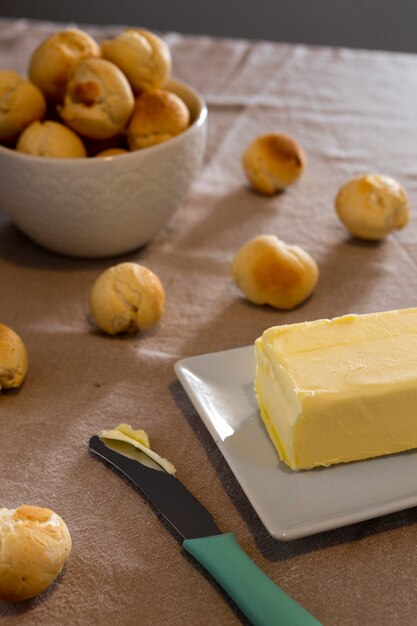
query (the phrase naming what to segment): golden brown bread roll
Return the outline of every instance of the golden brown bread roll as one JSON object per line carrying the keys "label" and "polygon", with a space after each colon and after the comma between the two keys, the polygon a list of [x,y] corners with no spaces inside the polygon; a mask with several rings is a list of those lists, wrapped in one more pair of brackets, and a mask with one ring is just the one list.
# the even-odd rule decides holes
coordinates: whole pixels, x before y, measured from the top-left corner
{"label": "golden brown bread roll", "polygon": [[28,355],[24,344],[20,337],[10,328],[6,325],[0,324],[0,390],[2,389],[19,387],[24,382],[28,367]]}
{"label": "golden brown bread roll", "polygon": [[14,72],[7,70],[0,70],[0,142],[5,143],[10,143],[15,141],[20,133],[30,124],[34,121],[40,119],[45,115],[46,109],[46,103],[42,93],[35,85]]}
{"label": "golden brown bread roll", "polygon": [[105,139],[117,135],[123,130],[133,111],[134,105],[134,96],[127,79],[117,66],[107,60],[91,58],[80,62],[68,83],[63,106],[59,108],[59,113],[66,124],[79,134],[92,139]]}
{"label": "golden brown bread roll", "polygon": [[105,332],[111,335],[127,331],[146,330],[151,328],[158,323],[164,312],[165,294],[162,284],[158,276],[144,266],[130,262],[125,262],[109,268],[99,276],[92,288],[90,296],[90,308],[92,316],[98,327]]}
{"label": "golden brown bread roll", "polygon": [[354,178],[341,187],[335,199],[336,211],[340,219],[352,234],[359,238],[367,240],[380,240],[387,236],[391,231],[402,228],[408,223],[410,210],[409,200],[403,187],[399,182],[387,176],[375,174],[368,174]]}
{"label": "golden brown bread roll", "polygon": [[25,130],[20,136],[16,146],[17,151],[36,156],[59,158],[81,158],[86,157],[86,150],[80,138],[72,131],[62,124],[52,121],[47,121],[43,122],[34,122],[29,126]]}
{"label": "golden brown bread roll", "polygon": [[83,138],[83,142],[86,148],[88,156],[95,156],[99,153],[109,149],[115,149],[113,148],[122,149],[127,149],[127,141],[124,135],[120,134],[106,139],[93,139]]}
{"label": "golden brown bread roll", "polygon": [[101,56],[100,46],[86,33],[77,29],[69,29],[54,34],[43,41],[35,50],[31,58],[29,68],[29,76],[32,82],[38,86],[48,100],[54,103],[59,103],[63,101],[67,82],[79,62],[84,58]]}
{"label": "golden brown bread roll", "polygon": [[280,309],[290,309],[298,305],[311,294],[317,282],[319,273],[318,266],[314,260],[308,253],[298,246],[288,245],[273,235],[262,235],[254,238],[244,244],[234,257],[232,265],[232,276],[235,283],[252,303],[259,304],[267,304]]}
{"label": "golden brown bread roll", "polygon": [[284,189],[296,181],[303,172],[306,165],[306,157],[300,144],[293,138],[288,135],[280,133],[270,133],[258,137],[251,143],[244,153],[242,159],[243,168],[250,183],[255,190],[267,195],[272,195]]}
{"label": "golden brown bread roll", "polygon": [[128,151],[122,148],[110,148],[105,150],[104,150],[96,154],[95,157],[102,157],[115,156],[128,153]]}
{"label": "golden brown bread roll", "polygon": [[169,48],[165,42],[156,35],[148,31],[139,29],[127,29],[115,38],[111,40],[104,40],[101,44],[102,51],[104,57],[119,67],[128,79],[135,93],[145,90],[162,87],[169,78],[171,69],[171,56]]}
{"label": "golden brown bread roll", "polygon": [[130,149],[135,150],[145,148],[165,141],[181,133],[188,127],[190,120],[190,113],[184,102],[175,94],[165,90],[160,89],[142,93],[137,97],[133,115],[128,127],[127,134]]}
{"label": "golden brown bread roll", "polygon": [[16,602],[31,598],[45,590],[55,579],[61,571],[71,551],[71,537],[65,522],[53,511],[35,506],[22,505],[17,509],[0,508],[0,599]]}

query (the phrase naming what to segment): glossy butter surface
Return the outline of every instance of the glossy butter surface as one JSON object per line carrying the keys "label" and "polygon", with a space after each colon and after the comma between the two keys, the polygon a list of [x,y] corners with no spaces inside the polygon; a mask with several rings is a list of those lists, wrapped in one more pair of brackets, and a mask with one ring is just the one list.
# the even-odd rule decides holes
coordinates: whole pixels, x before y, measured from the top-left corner
{"label": "glossy butter surface", "polygon": [[262,418],[281,459],[293,469],[307,469],[312,467],[356,460],[417,448],[417,309],[404,309],[364,315],[349,315],[337,318],[268,328],[256,342],[256,392]]}

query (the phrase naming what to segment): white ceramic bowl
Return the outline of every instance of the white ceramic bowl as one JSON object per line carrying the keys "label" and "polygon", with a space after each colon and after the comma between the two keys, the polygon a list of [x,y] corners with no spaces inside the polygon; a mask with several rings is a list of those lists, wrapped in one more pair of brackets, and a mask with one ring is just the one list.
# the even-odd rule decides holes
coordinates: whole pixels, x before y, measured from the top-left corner
{"label": "white ceramic bowl", "polygon": [[192,124],[183,133],[161,144],[127,154],[103,158],[73,159],[58,159],[31,156],[0,146],[0,209],[6,213],[17,227],[36,242],[53,251],[71,256],[84,257],[104,257],[128,252],[148,242],[169,219],[183,200],[201,164],[206,142],[207,108],[200,95],[190,87],[177,81],[171,81],[166,87],[181,97],[190,109]]}

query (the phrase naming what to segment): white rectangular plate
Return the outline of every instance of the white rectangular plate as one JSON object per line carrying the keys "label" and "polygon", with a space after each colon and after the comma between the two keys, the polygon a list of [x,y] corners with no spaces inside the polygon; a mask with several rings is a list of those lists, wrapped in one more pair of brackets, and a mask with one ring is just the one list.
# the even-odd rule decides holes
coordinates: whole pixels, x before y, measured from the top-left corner
{"label": "white rectangular plate", "polygon": [[286,541],[383,515],[417,505],[417,452],[413,451],[369,460],[298,472],[293,471],[280,461],[261,421],[254,392],[255,359],[253,346],[183,359],[175,364],[175,372],[196,409],[267,530],[275,538]]}

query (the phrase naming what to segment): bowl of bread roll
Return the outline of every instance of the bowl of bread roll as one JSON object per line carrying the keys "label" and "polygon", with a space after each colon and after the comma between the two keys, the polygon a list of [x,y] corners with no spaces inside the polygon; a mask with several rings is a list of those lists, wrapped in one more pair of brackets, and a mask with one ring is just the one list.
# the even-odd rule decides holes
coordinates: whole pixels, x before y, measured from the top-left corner
{"label": "bowl of bread roll", "polygon": [[149,242],[168,221],[185,198],[202,162],[206,142],[207,108],[200,94],[190,86],[171,78],[171,55],[168,45],[151,31],[130,28],[99,44],[83,30],[69,29],[55,33],[40,43],[29,60],[27,78],[7,69],[0,69],[0,207],[17,227],[37,243],[55,252],[71,256],[93,258],[117,255],[131,251]]}

